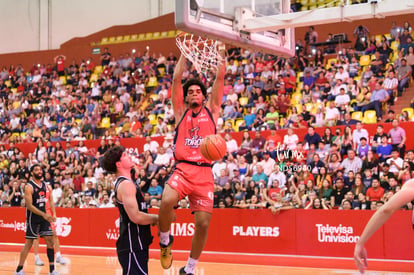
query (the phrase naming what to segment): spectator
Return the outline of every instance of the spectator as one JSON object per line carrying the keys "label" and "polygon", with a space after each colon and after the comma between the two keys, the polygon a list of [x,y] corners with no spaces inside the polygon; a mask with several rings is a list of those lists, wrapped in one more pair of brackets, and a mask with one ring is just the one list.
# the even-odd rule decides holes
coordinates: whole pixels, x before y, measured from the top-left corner
{"label": "spectator", "polygon": [[162,188],[158,183],[158,182],[154,177],[151,181],[151,183],[150,187],[149,187],[147,192],[149,193],[151,199],[155,199],[160,200],[161,198],[162,193],[163,189]]}
{"label": "spectator", "polygon": [[264,147],[266,142],[266,139],[261,135],[261,131],[255,131],[255,138],[251,141],[252,154],[258,154],[259,158],[262,156],[262,152],[264,151]]}
{"label": "spectator", "polygon": [[382,104],[387,102],[390,98],[390,95],[381,87],[381,83],[377,82],[375,85],[375,89],[372,93],[369,104],[362,106],[362,110],[363,112],[367,110],[372,110],[372,109],[376,111],[376,115],[379,120],[383,119],[382,118]]}
{"label": "spectator", "polygon": [[290,128],[287,130],[287,134],[284,137],[284,138],[283,142],[287,149],[291,151],[295,150],[297,148],[297,144],[299,140],[298,137],[294,132],[292,128]]}
{"label": "spectator", "polygon": [[348,153],[348,157],[343,160],[341,164],[339,169],[341,170],[343,169],[345,174],[346,174],[350,171],[352,171],[355,173],[359,172],[362,167],[362,162],[360,158],[356,156],[355,155],[355,151],[351,149],[346,153]]}
{"label": "spectator", "polygon": [[392,124],[393,128],[389,130],[388,136],[390,137],[393,150],[397,150],[402,158],[405,154],[405,148],[406,148],[405,144],[406,140],[406,135],[405,130],[401,127],[400,127],[398,122],[395,118],[392,122]]}
{"label": "spectator", "polygon": [[267,186],[268,187],[270,187],[276,179],[279,185],[277,186],[282,190],[284,190],[286,187],[287,180],[286,176],[281,170],[279,165],[275,163],[273,172],[270,175],[268,179]]}
{"label": "spectator", "polygon": [[383,198],[385,191],[380,185],[378,178],[374,178],[372,181],[372,185],[371,187],[367,189],[366,196],[368,201],[379,201]]}
{"label": "spectator", "polygon": [[353,131],[352,136],[354,148],[357,148],[360,143],[361,138],[364,137],[365,137],[366,140],[368,140],[369,135],[367,130],[362,127],[362,123],[361,122],[357,122],[356,127],[357,128]]}
{"label": "spectator", "polygon": [[389,166],[389,172],[395,174],[393,175],[397,178],[400,171],[403,170],[403,159],[400,157],[399,152],[397,149],[393,149],[391,156],[391,158],[387,159],[386,162]]}
{"label": "spectator", "polygon": [[404,58],[402,58],[401,61],[401,65],[398,69],[397,67],[397,78],[399,83],[398,86],[398,90],[400,96],[404,90],[405,89],[412,74],[412,67],[407,64],[407,60]]}
{"label": "spectator", "polygon": [[330,200],[330,204],[334,207],[339,208],[341,205],[345,195],[348,191],[348,189],[344,186],[344,182],[342,178],[341,180],[340,178],[336,180],[334,189],[331,195]]}
{"label": "spectator", "polygon": [[314,127],[310,126],[308,129],[308,133],[305,135],[304,140],[306,144],[305,147],[309,148],[310,145],[313,144],[316,146],[318,145],[321,140],[321,139],[320,135],[316,133]]}
{"label": "spectator", "polygon": [[262,184],[263,186],[268,182],[268,178],[266,174],[264,172],[263,167],[259,164],[258,163],[256,168],[257,170],[252,176],[252,180],[257,184]]}

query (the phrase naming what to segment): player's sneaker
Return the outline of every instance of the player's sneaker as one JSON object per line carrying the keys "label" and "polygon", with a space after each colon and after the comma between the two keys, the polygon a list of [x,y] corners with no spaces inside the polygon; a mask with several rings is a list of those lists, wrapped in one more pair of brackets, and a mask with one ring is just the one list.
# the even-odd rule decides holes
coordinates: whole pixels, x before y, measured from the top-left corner
{"label": "player's sneaker", "polygon": [[48,274],[50,275],[59,275],[59,273],[55,270],[53,270],[53,271]]}
{"label": "player's sneaker", "polygon": [[195,275],[192,273],[186,273],[185,271],[185,267],[182,267],[179,272],[179,275]]}
{"label": "player's sneaker", "polygon": [[44,262],[42,261],[40,257],[35,257],[35,265],[38,266],[44,266]]}
{"label": "player's sneaker", "polygon": [[166,246],[160,243],[160,261],[163,268],[163,269],[167,269],[171,267],[173,259],[172,256],[171,249],[173,241],[173,237],[174,236],[170,235],[170,240],[168,245]]}
{"label": "player's sneaker", "polygon": [[18,271],[20,272],[14,272],[14,275],[26,275],[26,273],[22,270]]}
{"label": "player's sneaker", "polygon": [[61,256],[57,257],[56,258],[56,263],[58,263],[62,265],[65,265],[67,262],[67,260]]}

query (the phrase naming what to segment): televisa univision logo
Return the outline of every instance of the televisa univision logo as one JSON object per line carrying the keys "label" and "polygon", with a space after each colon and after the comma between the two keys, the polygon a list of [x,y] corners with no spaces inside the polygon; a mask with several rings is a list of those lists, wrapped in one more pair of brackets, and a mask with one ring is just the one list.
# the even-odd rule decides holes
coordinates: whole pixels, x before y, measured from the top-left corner
{"label": "televisa univision logo", "polygon": [[316,224],[316,225],[318,232],[318,241],[322,243],[356,243],[359,239],[360,237],[354,235],[354,230],[352,226],[345,226],[341,224],[337,226],[333,226],[328,224]]}

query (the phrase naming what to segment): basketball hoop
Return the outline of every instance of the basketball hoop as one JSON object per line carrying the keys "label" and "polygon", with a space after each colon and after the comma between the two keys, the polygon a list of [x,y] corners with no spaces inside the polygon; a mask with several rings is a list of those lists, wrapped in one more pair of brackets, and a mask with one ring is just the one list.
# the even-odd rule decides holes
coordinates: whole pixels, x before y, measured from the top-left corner
{"label": "basketball hoop", "polygon": [[199,73],[204,72],[211,70],[216,71],[218,67],[219,63],[224,61],[224,59],[219,52],[225,49],[223,44],[218,41],[210,39],[204,39],[201,37],[186,33],[182,33],[176,36],[176,43],[181,52],[186,58],[192,62],[195,68]]}

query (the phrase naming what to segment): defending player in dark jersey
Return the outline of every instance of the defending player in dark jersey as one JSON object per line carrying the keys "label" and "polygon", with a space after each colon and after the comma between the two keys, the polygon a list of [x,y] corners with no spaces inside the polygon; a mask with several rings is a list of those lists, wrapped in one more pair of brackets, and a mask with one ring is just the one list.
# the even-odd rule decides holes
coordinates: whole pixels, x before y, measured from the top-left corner
{"label": "defending player in dark jersey", "polygon": [[[23,266],[29,252],[33,244],[33,242],[39,236],[44,238],[47,246],[47,255],[49,262],[51,275],[58,275],[58,273],[55,269],[54,264],[54,248],[52,227],[50,223],[55,221],[57,219],[46,213],[46,183],[42,182],[43,174],[42,167],[38,164],[34,164],[30,169],[31,175],[31,180],[26,185],[24,189],[24,195],[26,207],[26,239],[25,244],[21,252],[18,266],[14,275],[24,275]],[[53,197],[49,196],[50,207],[54,209]]]}
{"label": "defending player in dark jersey", "polygon": [[[216,75],[216,79],[213,85],[210,99],[207,98],[206,88],[199,79],[190,79],[182,86],[181,82],[186,60],[182,54],[174,71],[172,87],[172,100],[175,119],[178,123],[174,143],[174,155],[176,162],[175,169],[168,181],[163,192],[159,214],[160,218],[160,230],[161,264],[164,269],[169,268],[172,264],[171,248],[173,240],[169,230],[174,217],[174,207],[180,199],[188,195],[190,202],[190,208],[194,214],[195,222],[195,233],[192,240],[191,251],[186,266],[180,269],[180,274],[193,274],[197,263],[207,240],[207,234],[213,206],[214,183],[211,167],[211,162],[205,159],[200,152],[200,145],[203,138],[208,135],[215,134],[215,124],[218,119],[221,106],[224,84],[224,63],[220,62]],[[222,48],[221,55],[225,54]]]}
{"label": "defending player in dark jersey", "polygon": [[116,244],[118,258],[123,270],[123,275],[148,275],[148,269],[149,246],[152,242],[153,237],[151,236],[150,225],[156,225],[158,222],[158,215],[148,214],[144,197],[138,185],[132,181],[130,171],[134,164],[131,160],[130,156],[126,153],[124,147],[120,146],[115,146],[106,152],[103,159],[103,168],[108,172],[115,173],[117,177],[115,181],[115,195],[120,215],[120,234]]}

